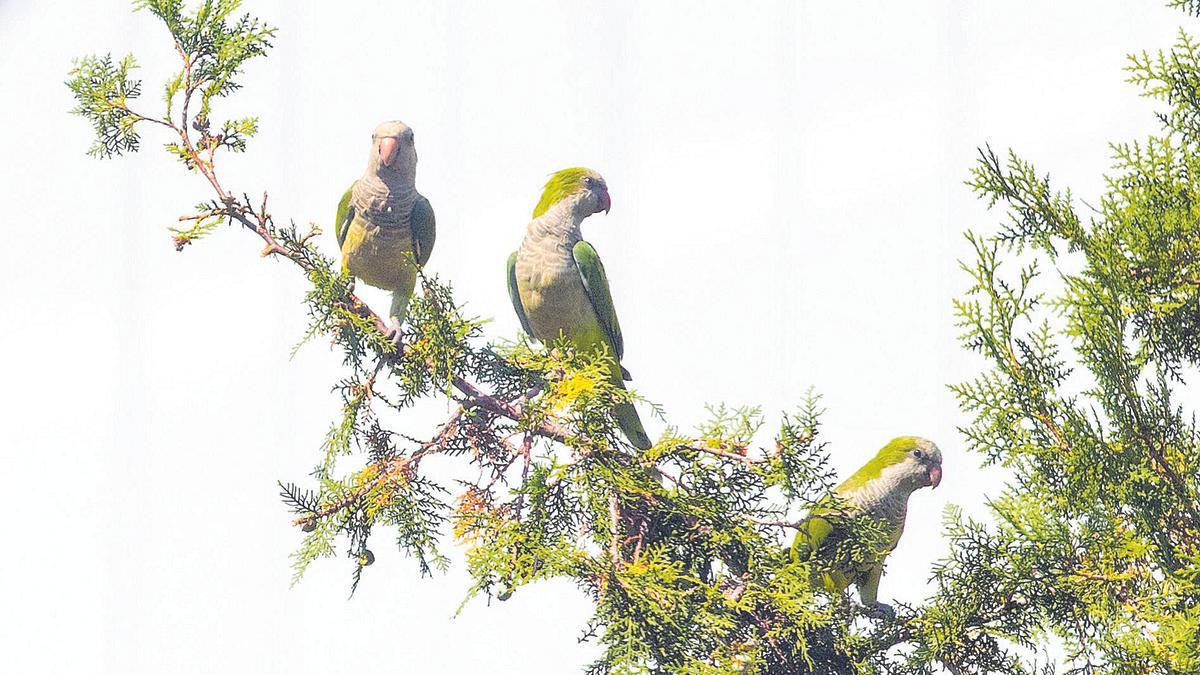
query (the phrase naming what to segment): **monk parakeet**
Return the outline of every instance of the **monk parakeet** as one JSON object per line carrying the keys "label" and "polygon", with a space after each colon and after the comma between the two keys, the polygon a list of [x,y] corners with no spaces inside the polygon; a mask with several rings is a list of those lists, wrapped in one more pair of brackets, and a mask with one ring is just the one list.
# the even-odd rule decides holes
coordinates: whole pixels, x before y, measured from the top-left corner
{"label": "monk parakeet", "polygon": [[379,124],[372,136],[372,145],[365,173],[346,190],[338,206],[336,218],[336,234],[343,256],[343,267],[367,284],[393,292],[389,316],[392,337],[397,338],[414,288],[418,269],[426,264],[434,244],[436,232],[434,215],[429,201],[416,191],[415,180],[417,157],[412,129],[400,121],[390,121]]}
{"label": "monk parakeet", "polygon": [[[630,374],[619,364],[624,352],[623,339],[604,268],[594,247],[582,239],[580,228],[584,218],[601,211],[608,212],[611,202],[605,181],[597,172],[583,168],[568,168],[553,174],[546,185],[520,248],[509,257],[507,267],[508,289],[513,306],[525,332],[545,344],[565,336],[580,351],[606,349],[610,356],[609,373],[612,383],[623,388]],[[629,404],[622,404],[613,412],[621,430],[634,446],[645,450],[652,445],[635,408]]]}
{"label": "monk parakeet", "polygon": [[877,593],[886,557],[895,547],[903,532],[909,496],[915,491],[928,486],[936,488],[942,478],[942,459],[940,450],[930,441],[919,437],[907,436],[894,439],[885,446],[865,465],[834,489],[834,493],[841,501],[840,505],[817,506],[802,523],[793,545],[792,554],[796,560],[812,560],[817,556],[834,556],[838,543],[847,536],[847,522],[837,516],[864,516],[875,520],[883,528],[886,538],[883,548],[865,560],[856,560],[839,569],[836,565],[815,580],[830,591],[840,591],[852,584],[857,585],[863,605],[878,614],[895,614],[890,606],[877,601]]}

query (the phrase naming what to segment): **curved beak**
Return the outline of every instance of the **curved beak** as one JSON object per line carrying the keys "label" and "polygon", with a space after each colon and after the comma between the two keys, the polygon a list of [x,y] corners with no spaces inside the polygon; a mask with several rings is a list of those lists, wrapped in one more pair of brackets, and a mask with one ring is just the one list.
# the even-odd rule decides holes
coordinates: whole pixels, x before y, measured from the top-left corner
{"label": "curved beak", "polygon": [[600,193],[600,208],[607,214],[611,207],[611,199],[609,194],[607,190],[605,190]]}
{"label": "curved beak", "polygon": [[395,157],[398,147],[398,139],[391,137],[380,138],[379,147],[379,155],[381,163],[385,166],[390,167]]}
{"label": "curved beak", "polygon": [[940,464],[930,466],[928,473],[929,483],[932,488],[935,488],[939,485],[942,478],[942,468]]}

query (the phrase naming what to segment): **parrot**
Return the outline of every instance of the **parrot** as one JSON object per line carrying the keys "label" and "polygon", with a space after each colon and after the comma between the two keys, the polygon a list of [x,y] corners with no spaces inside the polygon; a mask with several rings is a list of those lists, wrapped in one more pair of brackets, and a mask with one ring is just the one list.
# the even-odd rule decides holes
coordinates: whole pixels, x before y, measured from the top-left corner
{"label": "parrot", "polygon": [[417,157],[412,129],[401,121],[388,121],[377,126],[372,135],[372,145],[365,173],[349,187],[338,204],[335,233],[342,255],[343,268],[369,285],[393,292],[389,312],[389,339],[398,340],[418,272],[428,261],[435,241],[436,231],[434,214],[429,202],[415,187]]}
{"label": "parrot", "polygon": [[887,538],[884,547],[868,559],[850,562],[840,569],[836,567],[820,575],[814,582],[832,592],[839,592],[854,583],[857,587],[863,606],[876,616],[895,616],[892,606],[877,601],[878,589],[886,558],[894,549],[903,533],[909,497],[916,490],[926,487],[936,488],[942,479],[942,457],[939,448],[929,440],[914,435],[892,439],[866,464],[834,489],[833,493],[841,500],[839,505],[816,506],[800,524],[791,552],[793,560],[810,561],[816,557],[833,555],[838,540],[847,536],[846,528],[835,516],[865,516],[880,524]]}
{"label": "parrot", "polygon": [[[610,382],[623,389],[630,375],[619,363],[624,353],[624,342],[605,271],[596,249],[581,237],[581,223],[590,215],[611,209],[611,200],[605,180],[596,171],[578,167],[561,170],[551,175],[537,204],[519,249],[511,254],[507,262],[507,279],[510,298],[523,330],[545,345],[563,336],[579,351],[607,350],[610,357],[608,365]],[[624,402],[613,411],[619,427],[634,447],[645,450],[653,446],[633,405]]]}

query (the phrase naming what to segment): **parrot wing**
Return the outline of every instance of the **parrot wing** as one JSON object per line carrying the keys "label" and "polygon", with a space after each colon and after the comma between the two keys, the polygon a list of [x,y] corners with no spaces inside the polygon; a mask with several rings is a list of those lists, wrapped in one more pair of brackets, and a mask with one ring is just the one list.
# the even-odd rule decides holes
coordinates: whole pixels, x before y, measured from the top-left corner
{"label": "parrot wing", "polygon": [[834,511],[816,511],[808,516],[800,525],[791,550],[792,559],[796,561],[813,562],[820,560],[831,566],[821,568],[822,572],[813,579],[827,590],[835,592],[844,589],[858,579],[860,572],[855,565],[846,565],[847,561],[829,560],[828,556],[836,556],[841,543],[847,535],[845,527],[840,523],[841,515]]}
{"label": "parrot wing", "polygon": [[[604,268],[596,250],[587,242],[581,240],[574,245],[572,252],[587,295],[594,310],[608,339],[609,346],[618,361],[623,357],[623,339]],[[622,369],[622,373],[628,380],[628,373]]]}
{"label": "parrot wing", "polygon": [[415,250],[416,261],[421,268],[428,262],[436,239],[436,229],[434,213],[428,200],[422,196],[419,196],[413,206],[410,216],[410,222]]}
{"label": "parrot wing", "polygon": [[856,516],[839,508],[830,505],[818,506],[800,523],[791,551],[792,560],[807,561],[823,560],[831,567],[821,574],[821,582],[827,590],[841,590],[852,584],[858,584],[864,604],[874,604],[884,560],[895,547],[898,537],[894,537],[884,549],[878,551],[868,559],[846,558],[846,551],[838,551],[851,535],[853,528],[847,520]]}
{"label": "parrot wing", "polygon": [[335,221],[335,233],[340,249],[344,244],[349,228],[355,217],[355,210],[351,203],[351,201],[354,184],[352,184],[350,188],[346,190],[338,205]]}
{"label": "parrot wing", "polygon": [[507,280],[509,296],[523,330],[531,337],[533,337],[533,332],[529,321],[521,301],[517,283],[516,270],[517,252],[513,252],[509,257],[507,263]]}
{"label": "parrot wing", "polygon": [[834,523],[817,512],[808,517],[801,523],[794,541],[792,550],[794,559],[804,561],[810,559],[833,534],[836,538]]}
{"label": "parrot wing", "polygon": [[828,556],[833,554],[852,532],[853,528],[848,521],[856,516],[853,510],[848,510],[844,502],[845,496],[836,492],[832,495],[826,496],[819,501],[800,524],[792,547],[793,558],[797,560],[809,560],[818,555]]}

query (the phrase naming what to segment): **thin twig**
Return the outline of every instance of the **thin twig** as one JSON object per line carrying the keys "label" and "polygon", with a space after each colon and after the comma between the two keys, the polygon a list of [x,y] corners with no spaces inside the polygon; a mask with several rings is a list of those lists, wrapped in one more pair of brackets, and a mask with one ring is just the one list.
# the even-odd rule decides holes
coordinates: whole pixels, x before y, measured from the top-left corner
{"label": "thin twig", "polygon": [[425,456],[439,452],[445,449],[444,445],[451,433],[456,430],[465,409],[459,407],[441,427],[432,439],[421,444],[412,454],[398,457],[388,460],[380,466],[377,476],[366,484],[353,491],[344,497],[315,512],[303,516],[293,521],[297,526],[303,526],[338,512],[350,506],[383,485],[392,482],[406,473],[412,471]]}
{"label": "thin twig", "polygon": [[[746,445],[718,439],[709,439],[705,438],[682,444],[678,446],[687,449],[708,454],[726,459],[737,461],[750,465],[764,464],[771,460],[766,457],[751,457],[746,454],[747,450]],[[714,442],[722,447],[712,447]],[[736,452],[729,451],[734,449]]]}
{"label": "thin twig", "polygon": [[609,494],[608,507],[610,520],[609,529],[610,540],[609,545],[609,553],[613,563],[616,564],[621,560],[619,544],[619,528],[620,514],[617,496],[615,491]]}

